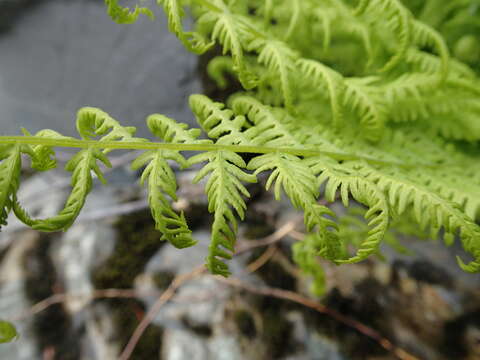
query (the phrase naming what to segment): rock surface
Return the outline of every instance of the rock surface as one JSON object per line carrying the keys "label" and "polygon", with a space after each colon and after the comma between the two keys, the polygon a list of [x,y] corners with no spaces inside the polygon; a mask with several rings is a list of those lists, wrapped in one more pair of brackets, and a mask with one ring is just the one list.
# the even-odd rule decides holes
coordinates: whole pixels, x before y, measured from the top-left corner
{"label": "rock surface", "polygon": [[140,136],[150,136],[145,126],[145,117],[153,113],[161,113],[182,121],[191,121],[192,117],[188,108],[188,95],[200,91],[200,83],[196,75],[197,57],[187,52],[173,35],[166,30],[166,20],[161,11],[157,11],[157,18],[153,23],[145,16],[133,25],[116,25],[106,14],[103,0],[65,0],[36,1],[33,7],[30,2],[19,0],[0,1],[0,13],[7,13],[16,20],[8,20],[9,26],[4,26],[0,36],[0,134],[18,134],[22,126],[33,132],[46,128],[51,128],[70,136],[75,135],[75,118],[77,110],[84,106],[100,107],[124,124],[138,127]]}

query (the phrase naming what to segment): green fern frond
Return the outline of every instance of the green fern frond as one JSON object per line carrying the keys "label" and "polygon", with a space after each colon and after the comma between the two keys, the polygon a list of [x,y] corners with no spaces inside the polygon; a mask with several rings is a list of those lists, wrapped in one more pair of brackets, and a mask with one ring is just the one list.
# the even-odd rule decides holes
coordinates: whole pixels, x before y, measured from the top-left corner
{"label": "green fern frond", "polygon": [[338,189],[344,206],[348,207],[350,194],[357,201],[367,206],[369,209],[365,214],[365,218],[371,228],[366,239],[360,245],[355,256],[345,260],[338,260],[337,263],[351,263],[358,262],[377,252],[380,243],[384,237],[389,225],[389,207],[386,197],[378,186],[367,178],[347,168],[332,164],[323,159],[313,158],[307,160],[313,172],[318,175],[318,182],[320,186],[325,185],[325,198],[329,201],[334,201]]}
{"label": "green fern frond", "polygon": [[256,51],[258,54],[258,62],[266,66],[269,71],[277,76],[280,84],[282,94],[284,99],[285,107],[291,111],[293,108],[293,103],[294,99],[293,94],[291,73],[294,69],[294,65],[298,55],[284,43],[276,40],[270,40],[258,39],[250,42],[248,49],[251,51]]}
{"label": "green fern frond", "polygon": [[217,86],[222,90],[227,88],[228,83],[225,74],[229,74],[233,76],[235,74],[233,62],[231,58],[227,56],[217,56],[210,61],[207,66],[207,72],[210,78],[214,80]]}
{"label": "green fern frond", "polygon": [[366,131],[364,135],[366,139],[373,141],[378,141],[380,138],[384,128],[385,122],[386,111],[382,103],[377,100],[378,97],[375,86],[371,85],[379,79],[375,77],[367,77],[365,78],[349,78],[345,79],[345,83],[344,104],[349,106],[357,112],[360,117],[360,124]]}
{"label": "green fern frond", "polygon": [[246,118],[242,115],[236,116],[231,109],[226,109],[223,103],[214,102],[204,95],[191,95],[189,101],[190,107],[195,115],[198,123],[210,138],[217,139],[217,144],[246,145],[250,145],[254,143],[247,133],[242,130],[247,127]]}
{"label": "green fern frond", "polygon": [[227,276],[230,274],[228,267],[221,259],[230,259],[234,250],[237,228],[237,222],[235,212],[240,219],[243,219],[246,206],[242,196],[249,197],[249,193],[242,182],[256,182],[256,177],[243,171],[246,165],[243,159],[237,154],[232,151],[216,151],[208,152],[196,155],[189,159],[189,163],[194,164],[207,161],[207,163],[198,173],[194,179],[195,183],[208,176],[208,180],[205,186],[205,191],[208,198],[209,212],[214,213],[211,242],[209,248],[209,254],[206,260],[206,266],[212,273]]}
{"label": "green fern frond", "polygon": [[465,271],[472,272],[478,272],[480,269],[480,226],[476,224],[460,209],[460,205],[450,201],[442,197],[437,193],[427,188],[423,184],[416,183],[397,170],[393,172],[380,171],[373,168],[364,166],[359,169],[364,176],[374,182],[387,195],[389,204],[399,216],[410,207],[415,219],[423,229],[430,224],[432,234],[436,234],[443,227],[447,236],[445,241],[449,241],[449,237],[454,236],[459,230],[462,243],[466,251],[472,254],[474,260],[468,264],[465,264],[459,260],[459,264]]}
{"label": "green fern frond", "polygon": [[[136,170],[146,165],[140,180],[142,185],[147,181],[148,191],[148,200],[152,215],[155,221],[156,229],[160,231],[162,235],[161,239],[169,241],[173,245],[178,248],[185,248],[195,245],[196,241],[192,238],[191,233],[183,213],[177,214],[173,209],[169,201],[165,195],[167,195],[173,200],[177,200],[176,191],[177,187],[175,174],[166,160],[172,160],[176,162],[183,168],[188,167],[188,162],[178,151],[170,150],[162,150],[158,149],[145,152],[136,159],[132,164],[132,168]],[[209,143],[209,140],[196,140],[200,133],[200,129],[188,129],[187,124],[180,124],[165,116],[159,114],[155,114],[147,117],[147,124],[151,132],[156,136],[166,142],[179,144],[184,143],[194,144],[195,143]]]}
{"label": "green fern frond", "polygon": [[[148,141],[146,139],[138,138],[133,136],[136,131],[136,127],[124,127],[106,113],[100,109],[91,107],[82,107],[77,114],[77,123],[76,121],[77,130],[83,139],[90,139],[98,136],[102,136],[99,141],[121,141],[142,142]],[[108,153],[108,149],[103,152]]]}
{"label": "green fern frond", "polygon": [[404,57],[411,42],[412,31],[411,24],[411,15],[407,9],[397,0],[361,0],[355,11],[356,16],[360,16],[366,14],[378,21],[380,15],[382,20],[386,18],[388,20],[382,23],[398,36],[399,40],[395,47],[395,53],[389,60],[380,70],[381,72],[385,72],[389,71],[399,64]]}
{"label": "green fern frond", "polygon": [[16,193],[18,190],[20,181],[21,161],[21,145],[16,145],[0,147],[0,223],[0,227],[7,224],[7,218],[10,211],[16,201]]}
{"label": "green fern frond", "polygon": [[317,258],[318,254],[318,249],[322,247],[323,242],[321,238],[315,234],[309,234],[301,241],[296,242],[292,247],[293,257],[294,262],[296,263],[305,274],[310,276],[314,279],[309,290],[318,297],[324,295],[326,288],[326,278],[325,273]]}
{"label": "green fern frond", "polygon": [[345,86],[343,82],[343,77],[338,73],[317,61],[305,59],[299,59],[296,64],[307,82],[311,82],[318,87],[326,85],[328,91],[332,113],[334,126],[338,127],[341,123],[342,117],[341,94],[343,93]]}
{"label": "green fern frond", "polygon": [[196,54],[202,54],[210,49],[214,43],[209,41],[201,34],[197,32],[187,32],[183,31],[182,18],[184,15],[184,10],[180,0],[157,0],[159,5],[162,4],[168,19],[168,27],[170,32],[174,33],[177,37],[188,50]]}
{"label": "green fern frond", "polygon": [[131,24],[137,21],[138,17],[142,14],[147,16],[153,20],[154,18],[153,12],[149,9],[145,7],[138,7],[137,4],[133,10],[127,7],[123,7],[118,4],[118,0],[104,0],[107,7],[107,12],[110,17],[116,22],[120,24]]}
{"label": "green fern frond", "polygon": [[434,48],[440,57],[441,62],[440,73],[440,80],[444,81],[448,74],[449,60],[449,51],[447,46],[441,36],[433,29],[427,25],[419,21],[413,20],[412,23],[413,39],[416,44],[422,46],[430,46]]}
{"label": "green fern frond", "polygon": [[47,232],[65,230],[70,227],[78,216],[85,202],[87,196],[91,189],[93,180],[92,170],[101,181],[106,184],[106,182],[96,161],[101,161],[107,166],[111,166],[107,157],[98,149],[91,148],[82,150],[72,157],[66,165],[65,170],[72,172],[72,177],[71,181],[72,191],[68,198],[64,207],[59,214],[47,219],[37,220],[27,220],[27,224],[34,229]]}
{"label": "green fern frond", "polygon": [[223,0],[219,0],[214,4],[218,7],[218,11],[206,11],[203,15],[199,17],[198,22],[199,26],[203,28],[211,28],[211,36],[212,40],[217,41],[222,45],[224,55],[230,52],[234,65],[234,69],[238,74],[239,79],[245,89],[253,89],[257,84],[257,80],[254,74],[247,69],[244,59],[244,38],[248,35],[248,31],[239,17],[229,11],[228,6],[223,3]]}

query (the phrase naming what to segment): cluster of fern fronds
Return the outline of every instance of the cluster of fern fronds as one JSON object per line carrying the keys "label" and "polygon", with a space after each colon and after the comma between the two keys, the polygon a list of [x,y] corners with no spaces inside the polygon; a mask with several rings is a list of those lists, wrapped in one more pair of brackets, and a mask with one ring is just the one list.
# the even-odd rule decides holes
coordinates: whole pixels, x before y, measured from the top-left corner
{"label": "cluster of fern fronds", "polygon": [[[217,47],[224,55],[214,57],[208,65],[208,72],[221,88],[237,80],[244,90],[231,95],[225,105],[200,94],[190,96],[190,106],[201,129],[193,129],[163,115],[151,115],[147,120],[148,128],[163,142],[152,142],[134,137],[134,128],[122,126],[100,109],[84,108],[78,112],[77,126],[81,139],[67,138],[51,130],[41,131],[34,136],[1,137],[0,192],[1,221],[3,225],[10,210],[27,225],[42,231],[65,230],[72,224],[82,207],[95,175],[102,180],[98,162],[108,163],[107,152],[116,149],[145,149],[144,153],[132,164],[135,169],[144,169],[141,180],[147,186],[152,214],[162,238],[181,248],[195,244],[183,214],[174,211],[170,202],[176,199],[176,180],[168,160],[173,160],[185,168],[198,163],[204,164],[194,181],[206,178],[205,189],[213,219],[211,244],[206,266],[215,274],[229,275],[226,260],[233,256],[238,220],[244,217],[248,193],[245,183],[257,181],[260,174],[267,173],[266,189],[273,188],[276,198],[287,195],[294,207],[303,211],[308,237],[294,245],[294,258],[303,269],[316,277],[319,292],[322,276],[315,257],[321,256],[338,264],[358,262],[373,254],[379,254],[382,240],[392,238],[388,228],[404,219],[415,222],[435,239],[440,233],[448,245],[459,239],[472,258],[466,263],[458,257],[460,266],[467,272],[480,272],[480,227],[476,222],[480,216],[480,82],[477,72],[480,57],[474,57],[478,48],[480,15],[474,0],[449,1],[447,6],[438,6],[439,1],[361,0],[157,0],[167,15],[169,28],[190,51],[201,54]],[[35,169],[48,170],[55,166],[53,149],[56,145],[82,148],[65,166],[72,174],[72,192],[61,212],[50,219],[32,219],[17,201],[22,154],[26,153]],[[109,15],[119,23],[132,23],[143,14],[153,17],[152,10],[142,7],[131,9],[120,6],[116,0],[106,0]],[[334,202],[338,197],[346,207],[352,201],[362,205],[364,222],[358,220],[357,211],[337,220],[331,208],[319,204],[319,198]],[[195,18],[194,27],[187,31],[182,22],[186,11]],[[352,225],[364,236],[360,241],[352,242]],[[198,151],[193,157],[185,158],[182,151]],[[250,153],[247,163],[243,153]]]}

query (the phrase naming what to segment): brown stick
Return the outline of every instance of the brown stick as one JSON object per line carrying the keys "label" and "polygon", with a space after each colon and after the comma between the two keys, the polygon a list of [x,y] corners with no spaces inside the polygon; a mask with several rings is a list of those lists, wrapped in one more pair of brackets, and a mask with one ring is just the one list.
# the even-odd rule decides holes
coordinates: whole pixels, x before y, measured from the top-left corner
{"label": "brown stick", "polygon": [[175,294],[177,289],[186,282],[200,275],[205,271],[205,267],[202,265],[187,273],[175,277],[168,287],[157,300],[150,309],[135,330],[124,349],[119,358],[119,360],[128,360],[133,352],[137,344],[144,332],[151,323],[163,305],[171,299]]}

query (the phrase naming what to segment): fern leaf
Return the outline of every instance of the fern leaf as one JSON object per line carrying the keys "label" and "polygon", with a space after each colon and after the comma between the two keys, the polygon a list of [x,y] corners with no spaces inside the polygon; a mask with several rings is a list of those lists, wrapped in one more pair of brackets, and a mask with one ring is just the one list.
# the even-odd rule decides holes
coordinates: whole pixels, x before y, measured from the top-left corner
{"label": "fern leaf", "polygon": [[[188,167],[188,162],[178,151],[157,149],[145,152],[136,159],[132,164],[132,169],[138,169],[146,165],[141,177],[141,184],[148,183],[148,200],[152,215],[155,221],[156,227],[162,234],[161,239],[168,241],[177,248],[183,248],[195,245],[196,241],[192,238],[191,233],[183,213],[178,214],[173,210],[169,201],[166,197],[167,194],[172,200],[177,200],[176,193],[177,186],[175,175],[167,161],[170,160],[176,161],[183,168]],[[170,143],[187,143],[191,144],[200,143],[209,143],[209,140],[196,140],[200,133],[200,129],[188,129],[188,125],[179,123],[163,115],[155,114],[147,117],[147,125],[152,133],[164,141]]]}
{"label": "fern leaf", "polygon": [[234,250],[237,228],[237,222],[235,212],[240,219],[243,219],[246,206],[242,196],[249,197],[249,193],[242,182],[256,182],[256,177],[243,171],[246,165],[243,159],[235,153],[230,151],[223,151],[219,150],[200,154],[189,159],[189,163],[193,164],[207,161],[207,163],[199,172],[193,182],[197,182],[207,176],[209,177],[205,187],[209,205],[209,212],[214,213],[214,219],[212,227],[212,236],[207,259],[206,266],[212,273],[227,276],[230,274],[228,267],[221,259],[230,259]]}
{"label": "fern leaf", "polygon": [[458,230],[465,250],[473,255],[474,260],[467,264],[463,263],[459,258],[459,264],[465,271],[472,272],[476,272],[480,271],[480,227],[477,225],[461,210],[459,205],[441,197],[440,195],[420,184],[415,183],[403,175],[398,170],[390,174],[386,172],[381,172],[370,167],[362,167],[360,170],[366,177],[375,183],[382,191],[388,195],[389,205],[396,210],[397,214],[402,214],[406,209],[411,207],[415,219],[424,229],[429,223],[432,229],[432,234],[436,234],[442,226],[444,228],[446,235],[445,239],[448,243],[449,237],[454,236]]}
{"label": "fern leaf", "polygon": [[309,234],[301,241],[296,242],[292,247],[294,261],[306,275],[309,275],[313,277],[313,283],[311,284],[310,291],[317,296],[321,296],[325,294],[326,280],[325,273],[317,258],[318,254],[318,250],[322,245],[322,239],[316,234]]}
{"label": "fern leaf", "polygon": [[204,95],[191,95],[189,101],[190,107],[195,115],[198,123],[210,138],[217,139],[217,144],[236,145],[250,145],[253,143],[251,138],[247,134],[243,132],[243,128],[247,125],[244,115],[236,116],[231,109],[225,109],[223,103],[214,102]]}
{"label": "fern leaf", "polygon": [[[236,213],[239,218],[243,219],[246,206],[242,196],[249,197],[249,193],[242,182],[256,182],[256,177],[243,171],[246,165],[243,159],[235,152],[223,150],[217,150],[196,155],[189,159],[190,164],[208,162],[198,173],[194,180],[195,183],[208,176],[207,183],[205,189],[208,198],[209,212],[214,213],[214,219],[212,227],[212,235],[206,265],[212,273],[228,276],[230,272],[222,259],[231,259],[234,249],[237,227]],[[235,116],[231,110],[225,109],[223,104],[217,103],[202,95],[191,95],[189,104],[198,122],[211,138],[217,139],[217,144],[231,145],[235,144],[250,145],[252,140],[242,134],[241,130],[246,120],[243,116]]]}
{"label": "fern leaf", "polygon": [[304,209],[304,219],[307,231],[311,231],[316,227],[316,236],[318,236],[320,245],[317,251],[318,254],[332,261],[339,261],[342,255],[341,246],[337,235],[333,230],[337,230],[337,224],[324,216],[327,215],[331,217],[335,215],[330,209],[317,203],[318,189],[315,176],[308,164],[304,160],[292,155],[276,152],[255,157],[248,163],[248,170],[254,170],[255,175],[265,171],[272,171],[266,183],[267,190],[274,185],[274,192],[276,200],[280,200],[282,188],[289,198],[294,206],[294,207]]}
{"label": "fern leaf", "polygon": [[133,10],[127,7],[123,7],[118,4],[118,0],[104,0],[107,7],[107,12],[110,17],[116,22],[120,24],[131,24],[137,21],[138,17],[142,14],[147,16],[153,20],[154,18],[153,12],[149,9],[145,7],[138,7],[137,4]]}
{"label": "fern leaf", "polygon": [[294,65],[298,55],[284,43],[276,40],[268,40],[259,39],[252,41],[249,45],[249,50],[258,52],[258,63],[265,65],[272,74],[276,74],[279,80],[282,94],[284,99],[285,107],[289,110],[293,110],[293,94],[291,73],[294,69]]}
{"label": "fern leaf", "polygon": [[359,115],[361,119],[360,124],[366,129],[365,137],[369,140],[374,141],[378,141],[384,129],[385,117],[385,110],[382,105],[377,99],[374,86],[369,85],[378,79],[374,77],[368,78],[349,78],[345,80],[345,88],[344,101],[345,105],[350,105]]}
{"label": "fern leaf", "polygon": [[317,61],[304,59],[299,59],[296,64],[304,77],[306,81],[311,81],[317,86],[322,86],[325,84],[328,90],[333,118],[334,126],[338,127],[340,125],[342,118],[342,110],[340,100],[344,90],[343,77],[338,73]]}
{"label": "fern leaf", "polygon": [[[147,141],[146,139],[138,138],[133,136],[136,131],[136,127],[124,127],[106,113],[100,109],[91,107],[84,107],[79,110],[77,114],[77,120],[76,125],[79,133],[83,139],[90,139],[97,136],[102,136],[99,141],[120,141],[143,142]],[[106,149],[103,153],[107,153],[111,150]]]}
{"label": "fern leaf", "polygon": [[318,179],[319,186],[325,184],[325,198],[329,201],[334,201],[338,189],[344,206],[348,206],[349,202],[349,195],[359,202],[367,206],[369,209],[365,214],[365,218],[371,228],[366,239],[360,245],[355,256],[345,260],[338,260],[337,263],[352,263],[362,261],[370,255],[378,252],[378,248],[388,228],[389,220],[389,207],[387,200],[380,187],[368,179],[344,168],[330,164],[325,159],[313,157],[307,160],[312,170],[315,174],[319,174]]}
{"label": "fern leaf", "polygon": [[66,170],[72,172],[72,178],[71,182],[72,190],[66,202],[64,209],[61,210],[59,214],[47,219],[39,220],[35,220],[29,225],[37,230],[49,232],[62,230],[66,230],[75,220],[79,214],[85,202],[86,198],[92,187],[92,170],[103,183],[106,182],[96,161],[98,160],[111,167],[109,160],[99,149],[89,148],[79,152],[69,160],[65,167]]}
{"label": "fern leaf", "polygon": [[207,26],[204,24],[213,24],[211,35],[212,39],[222,44],[223,50],[223,55],[230,53],[234,64],[234,70],[238,73],[239,79],[245,89],[253,89],[257,84],[257,80],[254,74],[247,69],[244,58],[243,39],[248,32],[239,17],[229,11],[228,7],[223,2],[223,0],[218,0],[216,4],[219,7],[219,11],[208,11],[201,16],[197,21],[200,26]]}
{"label": "fern leaf", "polygon": [[411,15],[407,9],[403,6],[399,0],[361,0],[355,11],[355,15],[359,16],[367,13],[377,18],[385,19],[385,16],[388,20],[384,23],[393,32],[398,35],[399,41],[395,48],[395,53],[385,65],[380,70],[381,72],[385,72],[389,71],[399,64],[404,57],[411,43]]}
{"label": "fern leaf", "polygon": [[196,54],[202,54],[210,49],[214,43],[209,41],[201,34],[197,32],[187,32],[183,31],[182,18],[184,15],[184,11],[182,6],[180,0],[158,0],[158,3],[163,5],[164,10],[168,18],[168,27],[170,32],[174,33],[177,37],[188,50]]}
{"label": "fern leaf", "polygon": [[7,218],[10,211],[16,201],[16,194],[19,188],[21,165],[21,145],[13,145],[11,146],[2,146],[0,149],[0,221],[0,227],[7,224]]}

